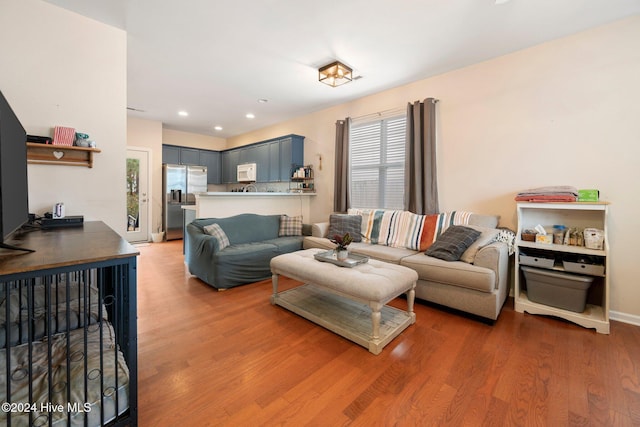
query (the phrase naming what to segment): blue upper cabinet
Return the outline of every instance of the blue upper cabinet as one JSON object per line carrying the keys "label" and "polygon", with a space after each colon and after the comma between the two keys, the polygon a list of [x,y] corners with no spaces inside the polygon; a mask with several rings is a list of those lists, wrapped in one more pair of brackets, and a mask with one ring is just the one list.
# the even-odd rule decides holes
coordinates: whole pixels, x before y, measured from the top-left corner
{"label": "blue upper cabinet", "polygon": [[221,167],[220,152],[216,151],[206,150],[200,150],[199,155],[199,165],[207,167],[207,184],[221,184]]}
{"label": "blue upper cabinet", "polygon": [[260,183],[273,182],[289,182],[293,168],[304,165],[304,137],[297,135],[289,135],[272,139],[221,152],[222,172],[222,183],[237,183],[236,169],[238,164],[249,163],[256,163],[257,171],[256,182]]}
{"label": "blue upper cabinet", "polygon": [[192,148],[181,148],[181,164],[186,165],[196,165],[196,166],[200,165],[200,150]]}
{"label": "blue upper cabinet", "polygon": [[221,184],[221,174],[220,151],[204,150],[192,148],[169,145],[162,145],[162,163],[171,164],[205,166],[207,167],[208,184]]}
{"label": "blue upper cabinet", "polygon": [[292,171],[296,168],[303,166],[304,162],[304,137],[296,135],[291,135],[280,139],[280,164],[279,169],[280,181],[289,181],[292,176]]}
{"label": "blue upper cabinet", "polygon": [[[268,148],[269,166],[269,174],[267,178],[267,182],[277,182],[282,181],[281,177],[280,164],[280,153],[281,145],[279,140],[271,142],[267,144]],[[270,166],[273,165],[273,167]]]}
{"label": "blue upper cabinet", "polygon": [[270,172],[269,143],[264,144],[260,144],[253,147],[252,150],[253,157],[256,164],[256,182],[269,182]]}
{"label": "blue upper cabinet", "polygon": [[162,163],[171,164],[180,164],[180,147],[167,145],[162,145]]}
{"label": "blue upper cabinet", "polygon": [[240,154],[240,149],[234,149],[221,152],[222,174],[222,183],[237,183],[237,165],[239,164]]}
{"label": "blue upper cabinet", "polygon": [[304,162],[304,136],[290,134],[282,137],[276,138],[221,152],[168,145],[163,145],[163,163],[207,166],[208,184],[220,184],[237,183],[237,165],[244,163],[257,163],[257,182],[261,183],[272,182],[286,182],[290,180],[293,169],[303,166]]}

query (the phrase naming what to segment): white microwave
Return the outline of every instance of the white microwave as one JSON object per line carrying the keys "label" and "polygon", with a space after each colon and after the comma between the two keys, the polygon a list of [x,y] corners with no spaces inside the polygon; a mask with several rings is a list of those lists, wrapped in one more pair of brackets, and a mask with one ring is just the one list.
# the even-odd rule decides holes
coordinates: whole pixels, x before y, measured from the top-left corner
{"label": "white microwave", "polygon": [[245,164],[239,164],[237,167],[237,182],[256,182],[256,163],[247,163]]}

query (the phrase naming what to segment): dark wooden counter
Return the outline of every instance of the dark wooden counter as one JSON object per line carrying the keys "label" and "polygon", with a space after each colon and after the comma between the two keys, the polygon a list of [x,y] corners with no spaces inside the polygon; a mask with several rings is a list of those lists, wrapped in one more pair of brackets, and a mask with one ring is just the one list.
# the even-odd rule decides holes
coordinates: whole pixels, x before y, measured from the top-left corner
{"label": "dark wooden counter", "polygon": [[25,232],[19,237],[7,243],[21,247],[36,250],[32,253],[7,250],[0,250],[0,275],[4,275],[76,265],[130,257],[139,255],[138,250],[130,244],[103,222],[98,221],[94,222],[86,222],[80,227],[73,227]]}

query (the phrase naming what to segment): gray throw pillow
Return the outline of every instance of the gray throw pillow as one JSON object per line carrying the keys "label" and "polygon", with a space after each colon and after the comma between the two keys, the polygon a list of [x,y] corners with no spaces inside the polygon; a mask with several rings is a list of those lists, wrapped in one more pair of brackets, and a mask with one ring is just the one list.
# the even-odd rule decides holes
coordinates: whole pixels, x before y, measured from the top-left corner
{"label": "gray throw pillow", "polygon": [[362,217],[359,215],[337,214],[330,214],[329,227],[327,238],[332,239],[336,234],[342,236],[348,232],[351,236],[354,242],[359,242],[362,240],[361,231]]}
{"label": "gray throw pillow", "polygon": [[204,231],[215,239],[217,243],[216,251],[221,251],[231,244],[226,234],[222,229],[217,223],[213,223],[213,224],[203,227]]}
{"label": "gray throw pillow", "polygon": [[457,261],[468,247],[476,241],[481,234],[481,232],[465,226],[449,226],[441,235],[437,237],[436,241],[425,251],[425,255],[430,256],[448,261]]}

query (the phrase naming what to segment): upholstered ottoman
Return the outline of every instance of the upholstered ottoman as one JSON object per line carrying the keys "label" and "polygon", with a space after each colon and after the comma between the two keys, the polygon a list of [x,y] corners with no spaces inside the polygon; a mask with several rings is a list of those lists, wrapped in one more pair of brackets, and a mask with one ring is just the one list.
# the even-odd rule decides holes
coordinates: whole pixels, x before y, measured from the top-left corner
{"label": "upholstered ottoman", "polygon": [[[415,271],[405,267],[374,260],[352,267],[344,267],[316,260],[313,255],[326,250],[320,249],[310,249],[281,255],[273,258],[270,264],[272,273],[273,291],[271,303],[285,308],[334,332],[366,348],[374,354],[379,354],[385,346],[411,324],[415,323],[415,314],[413,308],[415,293],[415,286],[418,276]],[[278,275],[283,275],[306,284],[278,293]],[[407,295],[407,310],[403,311],[385,304],[404,293]]]}

